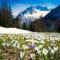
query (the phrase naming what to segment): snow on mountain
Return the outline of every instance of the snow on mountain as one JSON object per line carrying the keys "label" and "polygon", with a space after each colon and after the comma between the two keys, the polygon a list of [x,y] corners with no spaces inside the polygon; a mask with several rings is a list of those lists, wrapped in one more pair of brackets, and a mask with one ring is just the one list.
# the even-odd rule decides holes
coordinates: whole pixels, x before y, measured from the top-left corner
{"label": "snow on mountain", "polygon": [[41,11],[48,11],[50,10],[46,7],[38,6],[31,6],[27,8],[25,8],[27,9],[20,13],[23,15],[27,14],[31,14],[38,11],[38,10]]}
{"label": "snow on mountain", "polygon": [[20,13],[19,14],[18,16],[20,16],[20,20],[23,20],[21,21],[22,23],[25,22],[27,24],[29,24],[37,19],[38,19],[42,16],[43,17],[47,15],[50,11],[47,7],[37,6],[31,6],[27,8],[27,9]]}
{"label": "snow on mountain", "polygon": [[40,18],[41,15],[43,17],[50,12],[46,11],[42,11],[36,10],[38,11],[31,14],[26,14],[25,17],[27,18],[32,17],[36,18]]}

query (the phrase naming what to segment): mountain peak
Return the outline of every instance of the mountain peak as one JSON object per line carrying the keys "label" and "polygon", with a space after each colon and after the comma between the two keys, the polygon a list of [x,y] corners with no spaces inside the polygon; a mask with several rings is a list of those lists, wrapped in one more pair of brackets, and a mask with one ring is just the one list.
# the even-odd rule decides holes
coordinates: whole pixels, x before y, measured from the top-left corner
{"label": "mountain peak", "polygon": [[29,13],[32,13],[33,11],[36,12],[35,10],[44,11],[48,11],[50,10],[46,7],[38,6],[28,6],[30,7],[26,8],[26,11],[25,9],[22,13],[21,11],[22,15]]}
{"label": "mountain peak", "polygon": [[36,9],[38,9],[42,11],[48,11],[49,9],[47,7],[37,6],[36,5]]}

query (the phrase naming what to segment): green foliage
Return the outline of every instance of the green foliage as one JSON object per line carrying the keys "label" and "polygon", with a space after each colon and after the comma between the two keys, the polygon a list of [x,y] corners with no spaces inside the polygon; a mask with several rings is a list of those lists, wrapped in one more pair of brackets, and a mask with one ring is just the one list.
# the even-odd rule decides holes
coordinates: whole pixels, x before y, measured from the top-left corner
{"label": "green foliage", "polygon": [[2,45],[3,41],[3,40],[0,39],[0,47]]}

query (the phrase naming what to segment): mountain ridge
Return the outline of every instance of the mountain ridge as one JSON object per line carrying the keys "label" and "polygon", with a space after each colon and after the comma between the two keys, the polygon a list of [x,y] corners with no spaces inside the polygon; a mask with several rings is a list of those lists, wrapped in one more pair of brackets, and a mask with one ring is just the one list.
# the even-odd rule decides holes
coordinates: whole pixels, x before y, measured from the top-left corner
{"label": "mountain ridge", "polygon": [[[32,23],[30,22],[32,22],[40,18],[41,17],[43,17],[50,12],[48,8],[47,7],[37,6],[30,6],[23,11],[18,14],[17,17],[19,17],[20,22],[23,24],[24,23],[28,25]],[[23,25],[22,24],[22,26],[23,26]]]}
{"label": "mountain ridge", "polygon": [[30,6],[28,7],[24,10],[25,11],[19,12],[23,15],[27,13],[27,12],[32,13],[32,10],[33,12],[35,8],[36,9],[40,11],[48,11],[50,10],[46,7],[38,6]]}

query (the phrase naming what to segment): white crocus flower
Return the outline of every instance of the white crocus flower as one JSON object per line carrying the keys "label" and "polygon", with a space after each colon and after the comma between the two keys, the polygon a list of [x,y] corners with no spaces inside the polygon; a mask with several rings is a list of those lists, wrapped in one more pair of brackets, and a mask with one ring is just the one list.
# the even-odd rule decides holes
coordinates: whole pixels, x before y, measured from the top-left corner
{"label": "white crocus flower", "polygon": [[7,43],[2,43],[3,46],[6,47],[4,46],[9,46],[11,44]]}
{"label": "white crocus flower", "polygon": [[55,48],[51,49],[51,53],[54,54],[56,50],[57,52],[58,48],[59,47],[53,47]]}
{"label": "white crocus flower", "polygon": [[11,44],[7,43],[5,44],[8,46]]}
{"label": "white crocus flower", "polygon": [[48,48],[51,49],[50,45]]}
{"label": "white crocus flower", "polygon": [[21,60],[24,56],[25,52],[22,52],[21,50],[20,54]]}
{"label": "white crocus flower", "polygon": [[33,53],[29,55],[32,56],[30,57],[34,59],[32,60],[35,60],[35,54]]}
{"label": "white crocus flower", "polygon": [[39,45],[39,48],[42,48],[43,46],[44,45]]}
{"label": "white crocus flower", "polygon": [[38,52],[39,48],[38,45],[37,47],[36,45],[35,50],[37,50]]}
{"label": "white crocus flower", "polygon": [[47,55],[48,51],[47,49],[43,48],[42,53],[45,55]]}
{"label": "white crocus flower", "polygon": [[55,50],[53,49],[51,49],[51,53],[54,54],[55,52]]}
{"label": "white crocus flower", "polygon": [[29,39],[30,37],[31,36],[26,36],[26,39]]}
{"label": "white crocus flower", "polygon": [[11,43],[15,42],[15,40],[12,40]]}
{"label": "white crocus flower", "polygon": [[17,47],[18,48],[20,48],[20,44],[18,42]]}
{"label": "white crocus flower", "polygon": [[43,40],[39,41],[44,44],[46,42]]}
{"label": "white crocus flower", "polygon": [[29,47],[25,45],[23,45],[23,49],[28,49]]}
{"label": "white crocus flower", "polygon": [[18,41],[15,41],[16,44],[18,44]]}
{"label": "white crocus flower", "polygon": [[5,48],[6,43],[2,43],[2,44]]}
{"label": "white crocus flower", "polygon": [[15,43],[13,43],[13,47],[17,47],[17,44]]}
{"label": "white crocus flower", "polygon": [[54,50],[57,51],[58,49],[58,47],[54,47]]}
{"label": "white crocus flower", "polygon": [[38,54],[42,53],[41,52],[41,50],[37,50]]}
{"label": "white crocus flower", "polygon": [[36,49],[39,55],[41,52],[40,48],[39,47],[35,47],[35,51]]}
{"label": "white crocus flower", "polygon": [[55,43],[55,40],[52,40],[53,43]]}

